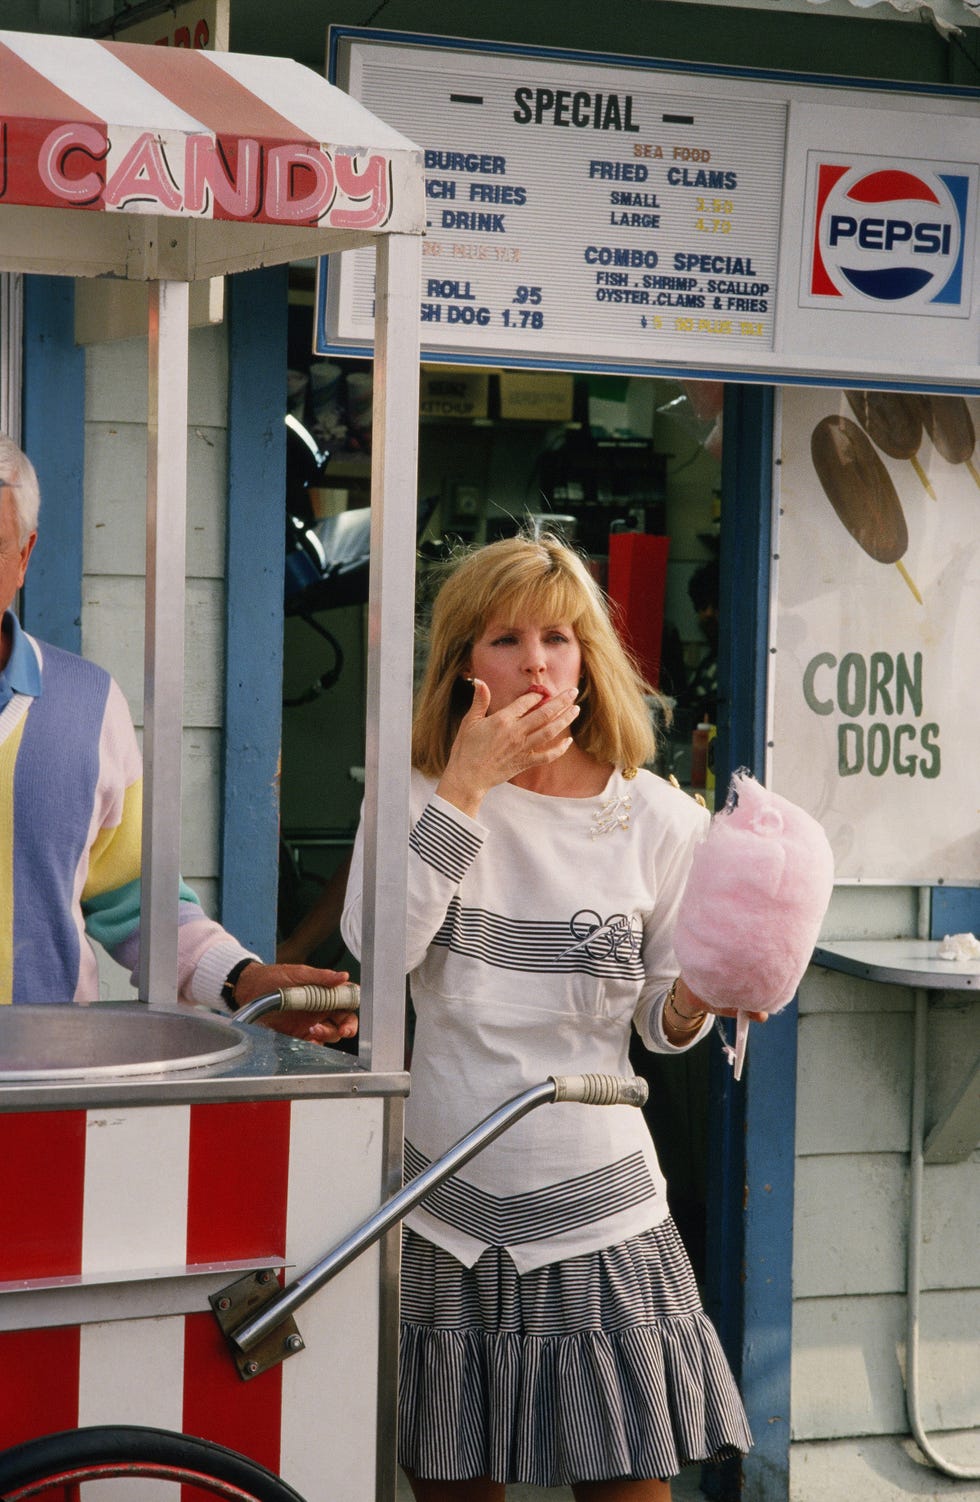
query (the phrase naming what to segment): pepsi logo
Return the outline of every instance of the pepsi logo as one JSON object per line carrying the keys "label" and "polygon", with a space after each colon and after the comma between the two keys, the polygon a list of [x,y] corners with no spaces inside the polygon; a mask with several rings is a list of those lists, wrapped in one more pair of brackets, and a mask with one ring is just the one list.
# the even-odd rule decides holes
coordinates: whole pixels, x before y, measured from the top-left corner
{"label": "pepsi logo", "polygon": [[820,159],[810,181],[813,229],[807,288],[810,302],[889,310],[957,313],[970,295],[964,284],[965,249],[972,176],[952,168],[935,169],[920,162],[882,162],[879,158]]}

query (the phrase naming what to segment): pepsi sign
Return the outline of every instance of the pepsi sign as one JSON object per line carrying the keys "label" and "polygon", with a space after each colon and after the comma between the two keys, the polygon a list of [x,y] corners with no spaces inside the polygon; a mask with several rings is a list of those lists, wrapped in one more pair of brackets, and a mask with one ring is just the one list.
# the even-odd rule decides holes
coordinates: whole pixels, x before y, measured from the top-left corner
{"label": "pepsi sign", "polygon": [[809,306],[853,310],[910,313],[963,317],[970,316],[978,175],[976,166],[858,156],[851,153],[809,154],[808,164],[806,230],[802,269],[801,302]]}

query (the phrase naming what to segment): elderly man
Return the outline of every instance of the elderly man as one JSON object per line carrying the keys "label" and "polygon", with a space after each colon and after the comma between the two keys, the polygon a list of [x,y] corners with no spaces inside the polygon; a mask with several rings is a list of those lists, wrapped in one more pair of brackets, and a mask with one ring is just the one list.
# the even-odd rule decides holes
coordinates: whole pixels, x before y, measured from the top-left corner
{"label": "elderly man", "polygon": [[[107,672],[75,655],[33,639],[22,630],[11,607],[24,579],[36,539],[40,496],[34,468],[12,439],[0,434],[0,888],[0,1004],[89,1002],[98,998],[97,962],[89,940],[94,938],[136,975],[139,947],[142,767],[135,734],[124,695]],[[181,884],[177,987],[182,1001],[233,1009],[282,986],[310,983],[332,986],[348,979],[345,973],[296,965],[265,965],[204,914],[191,890]],[[273,1015],[268,1022],[281,1031],[329,1044],[356,1033],[356,1013]]]}

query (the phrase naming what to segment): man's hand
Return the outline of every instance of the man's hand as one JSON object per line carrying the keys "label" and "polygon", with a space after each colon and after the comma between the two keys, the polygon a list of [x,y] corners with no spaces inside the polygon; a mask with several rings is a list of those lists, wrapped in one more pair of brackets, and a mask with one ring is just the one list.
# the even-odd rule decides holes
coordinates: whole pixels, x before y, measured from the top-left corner
{"label": "man's hand", "polygon": [[[339,986],[350,978],[348,973],[296,964],[281,964],[267,965],[257,962],[246,966],[235,985],[235,1002],[240,1007],[257,998],[291,986],[312,985],[327,987]],[[326,1012],[319,1013],[279,1011],[269,1013],[258,1020],[261,1024],[286,1035],[321,1044],[329,1045],[356,1035],[358,1028],[358,1013],[350,1011]]]}

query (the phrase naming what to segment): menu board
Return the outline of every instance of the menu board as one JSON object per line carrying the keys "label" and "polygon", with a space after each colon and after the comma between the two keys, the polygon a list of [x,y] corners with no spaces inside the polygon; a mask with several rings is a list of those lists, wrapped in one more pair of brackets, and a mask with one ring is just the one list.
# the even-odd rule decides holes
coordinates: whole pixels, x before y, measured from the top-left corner
{"label": "menu board", "polygon": [[[575,369],[690,371],[762,379],[783,376],[908,380],[908,349],[915,347],[917,375],[976,390],[979,353],[974,284],[980,170],[976,162],[974,104],[950,93],[819,87],[779,75],[336,27],[330,43],[331,79],[417,144],[423,155],[427,214],[420,293],[422,347],[426,359]],[[370,353],[373,339],[374,255],[366,250],[327,258],[320,278],[315,347],[320,354]]]}
{"label": "menu board", "polygon": [[[376,45],[351,48],[346,86],[363,104],[424,147],[428,231],[424,243],[421,314],[425,346],[553,356],[581,354],[583,309],[588,309],[590,348],[596,356],[619,362],[638,350],[653,357],[676,342],[731,352],[747,344],[772,349],[786,114],[785,103],[761,100],[749,90],[722,99],[614,68],[496,56],[491,70],[475,55],[443,56],[437,74],[419,49]],[[336,313],[345,339],[370,340],[373,320],[373,255],[357,253],[348,279],[339,281]]]}

